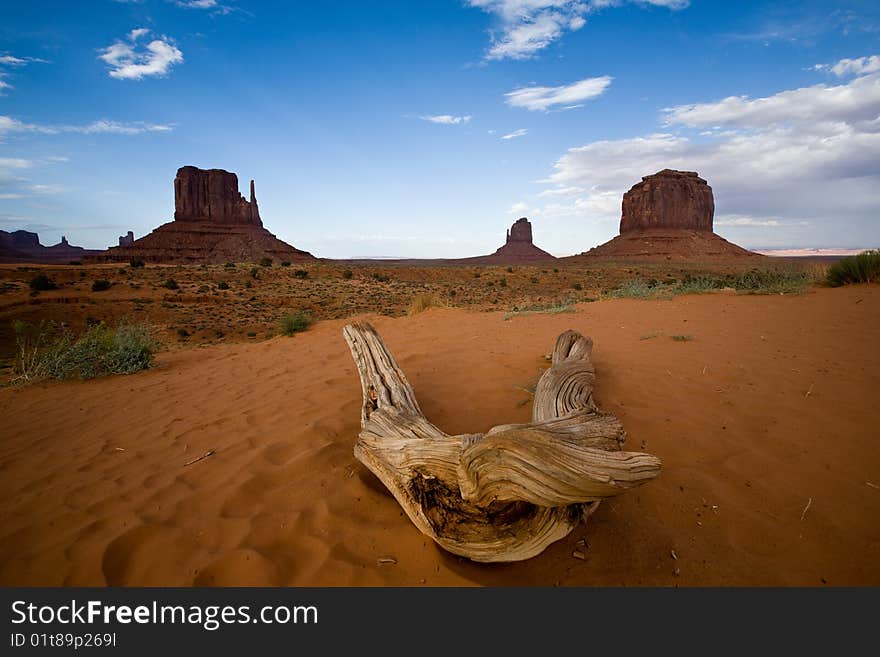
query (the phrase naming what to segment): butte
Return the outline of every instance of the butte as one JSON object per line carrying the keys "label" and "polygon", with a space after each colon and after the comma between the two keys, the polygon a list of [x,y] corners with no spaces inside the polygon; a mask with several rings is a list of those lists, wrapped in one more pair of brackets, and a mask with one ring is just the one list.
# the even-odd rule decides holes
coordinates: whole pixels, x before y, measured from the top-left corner
{"label": "butte", "polygon": [[498,248],[493,254],[471,258],[460,259],[462,263],[473,264],[527,264],[540,261],[555,260],[554,256],[533,244],[532,227],[527,218],[522,217],[515,222],[507,232],[505,244]]}
{"label": "butte", "polygon": [[701,259],[758,258],[762,256],[731,243],[713,232],[714,200],[712,189],[697,173],[665,169],[655,174],[646,176],[623,195],[619,236],[574,258],[579,258],[692,260]]}
{"label": "butte", "polygon": [[257,261],[265,257],[283,261],[299,261],[314,260],[314,256],[282,241],[263,227],[255,194],[254,180],[250,181],[250,199],[246,200],[240,193],[236,174],[220,169],[202,170],[191,165],[179,168],[174,181],[175,210],[173,221],[163,224],[144,237],[134,240],[120,238],[120,246],[112,247],[93,259],[103,261],[128,261],[132,259],[141,259],[146,262],[210,263]]}

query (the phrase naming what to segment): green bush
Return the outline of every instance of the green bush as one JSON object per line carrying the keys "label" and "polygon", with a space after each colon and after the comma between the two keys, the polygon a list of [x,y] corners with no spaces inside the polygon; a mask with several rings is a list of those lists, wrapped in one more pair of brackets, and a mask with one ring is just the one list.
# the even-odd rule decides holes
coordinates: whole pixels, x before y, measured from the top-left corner
{"label": "green bush", "polygon": [[853,283],[859,283],[880,282],[880,250],[869,250],[859,254],[842,259],[829,268],[826,277],[828,284],[835,287]]}
{"label": "green bush", "polygon": [[280,325],[282,333],[290,337],[295,333],[306,330],[311,324],[312,320],[309,314],[301,311],[297,311],[281,318]]}
{"label": "green bush", "polygon": [[126,322],[120,322],[114,329],[101,322],[90,326],[77,337],[67,329],[55,330],[54,325],[43,322],[37,325],[19,321],[13,324],[16,337],[17,352],[14,367],[17,380],[27,382],[47,377],[59,379],[81,378],[86,379],[109,374],[128,374],[148,368],[151,364],[154,345],[146,325]]}
{"label": "green bush", "polygon": [[218,285],[218,289],[223,290],[228,290],[230,286],[229,285],[226,281],[221,281]]}
{"label": "green bush", "polygon": [[56,289],[58,287],[53,280],[48,277],[45,273],[40,273],[30,280],[29,284],[31,289],[36,292]]}
{"label": "green bush", "polygon": [[304,279],[308,277],[309,273],[307,270],[299,269],[298,269],[294,271],[294,276],[297,278]]}
{"label": "green bush", "polygon": [[283,267],[289,267],[291,264],[291,262],[289,261],[283,261],[279,264]]}
{"label": "green bush", "polygon": [[342,277],[347,280],[352,278],[353,274],[352,270],[348,269],[345,269],[342,273]]}
{"label": "green bush", "polygon": [[264,257],[259,260],[259,265],[263,267],[271,267],[273,262],[271,258],[267,257]]}
{"label": "green bush", "polygon": [[575,282],[572,286],[574,290],[580,291],[583,289],[583,285],[579,282]]}
{"label": "green bush", "polygon": [[111,287],[111,281],[104,279],[98,279],[93,282],[91,288],[93,292],[105,291]]}
{"label": "green bush", "polygon": [[145,264],[144,260],[140,258],[132,258],[129,263],[130,268],[144,268]]}
{"label": "green bush", "polygon": [[166,288],[170,290],[175,290],[179,289],[179,284],[172,278],[168,278],[163,285]]}

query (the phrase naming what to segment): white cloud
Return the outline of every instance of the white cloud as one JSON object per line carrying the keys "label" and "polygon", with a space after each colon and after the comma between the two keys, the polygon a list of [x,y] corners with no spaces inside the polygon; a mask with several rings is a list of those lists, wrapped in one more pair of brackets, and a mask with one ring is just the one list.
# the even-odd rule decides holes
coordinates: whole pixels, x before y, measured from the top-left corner
{"label": "white cloud", "polygon": [[528,130],[524,128],[521,128],[500,137],[501,140],[508,140],[524,136],[528,134]]}
{"label": "white cloud", "polygon": [[469,115],[464,116],[444,115],[427,115],[418,117],[423,120],[437,124],[450,125],[466,124],[473,118]]}
{"label": "white cloud", "polygon": [[570,186],[566,187],[554,188],[545,190],[538,194],[539,197],[571,196],[581,194],[587,191],[585,188],[576,186]]}
{"label": "white cloud", "polygon": [[509,207],[508,213],[522,216],[528,213],[529,206],[524,202],[518,202]]}
{"label": "white cloud", "polygon": [[24,123],[11,117],[0,115],[0,138],[9,133],[28,133],[53,134],[68,133],[91,134],[119,134],[130,135],[154,132],[167,132],[173,129],[171,125],[157,124],[142,122],[121,122],[104,119],[98,120],[88,124],[80,125],[48,125]]}
{"label": "white cloud", "polygon": [[30,63],[48,63],[47,61],[39,58],[31,57],[19,57],[9,54],[0,55],[0,96],[4,95],[4,90],[14,89],[12,85],[2,79],[10,76],[8,68],[18,68]]}
{"label": "white cloud", "polygon": [[[538,196],[552,196],[555,190],[578,186],[590,190],[570,204],[549,204],[542,210],[547,215],[619,219],[622,194],[643,177],[665,168],[696,171],[714,188],[719,227],[734,231],[733,235],[773,234],[799,241],[811,240],[816,244],[835,241],[844,230],[849,240],[877,243],[880,233],[875,214],[880,201],[880,74],[871,74],[831,88],[821,85],[788,90],[763,98],[734,96],[713,102],[676,106],[663,111],[663,122],[677,132],[662,132],[624,139],[596,141],[570,149],[555,162],[552,173],[543,181],[554,186]],[[713,128],[709,131],[690,134],[690,129]]]}
{"label": "white cloud", "polygon": [[32,184],[25,187],[30,191],[37,194],[55,194],[63,192],[64,188],[60,185],[42,184]]}
{"label": "white cloud", "polygon": [[494,16],[500,27],[492,33],[492,42],[485,58],[489,60],[516,59],[527,59],[559,39],[567,32],[576,31],[585,26],[587,15],[601,9],[620,5],[628,1],[643,5],[663,6],[675,10],[688,6],[689,0],[467,0],[467,4]]}
{"label": "white cloud", "polygon": [[152,40],[143,47],[139,47],[137,42],[150,31],[144,28],[136,28],[128,33],[125,41],[117,41],[113,44],[101,50],[100,59],[110,66],[109,76],[118,79],[132,79],[139,80],[146,76],[162,76],[168,73],[172,66],[183,62],[183,53],[165,36]]}
{"label": "white cloud", "polygon": [[785,91],[763,98],[751,99],[747,96],[732,96],[716,102],[682,105],[665,109],[667,124],[679,124],[690,127],[716,127],[721,125],[759,129],[763,129],[771,125],[814,125],[818,123],[858,123],[877,120],[880,103],[880,76],[871,75],[858,78],[848,83],[830,87],[822,84]]}
{"label": "white cloud", "polygon": [[235,10],[233,7],[221,4],[218,0],[173,0],[175,5],[182,8],[189,9],[193,9],[208,10],[215,14],[228,14]]}
{"label": "white cloud", "polygon": [[531,111],[546,111],[553,108],[573,106],[582,101],[592,99],[602,95],[614,79],[608,75],[594,78],[586,78],[570,84],[553,87],[539,86],[519,88],[505,94],[507,104],[514,107],[524,108]]}
{"label": "white cloud", "polygon": [[880,56],[873,55],[866,57],[861,57],[853,59],[846,58],[839,60],[836,64],[832,65],[817,64],[813,68],[816,70],[829,70],[839,77],[843,77],[849,75],[862,75],[880,71]]}

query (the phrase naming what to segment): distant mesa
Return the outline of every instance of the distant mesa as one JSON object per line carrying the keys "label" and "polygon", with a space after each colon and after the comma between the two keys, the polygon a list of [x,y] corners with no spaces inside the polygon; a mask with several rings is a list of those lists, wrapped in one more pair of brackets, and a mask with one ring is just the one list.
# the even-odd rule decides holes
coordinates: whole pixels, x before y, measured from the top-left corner
{"label": "distant mesa", "polygon": [[623,195],[619,236],[580,255],[601,258],[678,259],[762,257],[729,242],[713,232],[714,200],[712,189],[697,173],[664,169],[652,175],[646,176]]}
{"label": "distant mesa", "polygon": [[315,259],[310,253],[298,249],[280,240],[263,227],[256,198],[254,180],[250,181],[250,198],[246,199],[240,194],[237,175],[221,169],[202,169],[192,166],[185,166],[178,169],[174,182],[175,211],[174,220],[160,226],[147,235],[135,240],[132,231],[119,239],[119,246],[111,247],[94,259],[104,261],[126,261],[136,258],[149,262],[210,263],[256,261],[266,257],[282,261],[301,261]]}
{"label": "distant mesa", "polygon": [[525,264],[536,261],[542,261],[556,259],[551,254],[533,245],[532,226],[526,217],[521,217],[507,231],[506,242],[491,255],[465,259],[469,262],[476,262],[488,264]]}
{"label": "distant mesa", "polygon": [[41,244],[37,233],[21,230],[10,232],[0,230],[0,262],[28,262],[66,264],[71,261],[79,260],[84,257],[101,253],[99,250],[89,250],[82,247],[70,245],[66,237],[62,236],[60,243],[48,247]]}

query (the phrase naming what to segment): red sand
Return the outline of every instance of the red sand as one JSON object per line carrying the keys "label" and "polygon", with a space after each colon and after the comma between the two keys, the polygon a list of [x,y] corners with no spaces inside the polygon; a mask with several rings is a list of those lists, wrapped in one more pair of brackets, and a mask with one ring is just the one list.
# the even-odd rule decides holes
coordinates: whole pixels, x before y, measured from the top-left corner
{"label": "red sand", "polygon": [[[297,337],[162,353],[154,370],[133,376],[0,389],[0,584],[7,585],[594,585],[880,585],[880,286],[814,290],[802,296],[689,295],[668,301],[614,300],[581,305],[574,314],[517,316],[436,309],[408,318],[370,317],[410,378],[426,416],[447,432],[483,431],[496,424],[529,420],[528,385],[537,380],[557,334],[570,327],[594,337],[598,403],[620,416],[629,434],[627,449],[648,451],[664,459],[659,479],[602,505],[585,526],[532,560],[511,565],[478,565],[446,554],[414,529],[391,497],[350,454],[359,423],[360,385],[337,321],[323,322]],[[588,540],[586,561],[571,558],[580,538]],[[691,335],[692,341],[674,341],[672,335]],[[185,465],[211,449],[213,456]]]}

